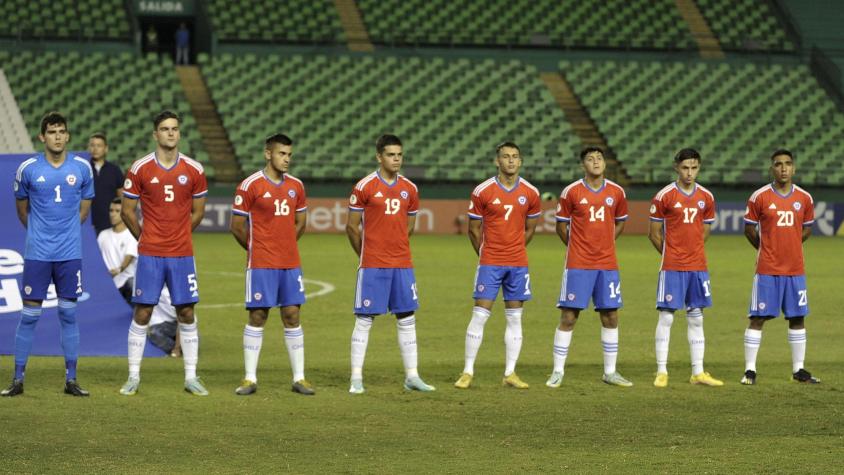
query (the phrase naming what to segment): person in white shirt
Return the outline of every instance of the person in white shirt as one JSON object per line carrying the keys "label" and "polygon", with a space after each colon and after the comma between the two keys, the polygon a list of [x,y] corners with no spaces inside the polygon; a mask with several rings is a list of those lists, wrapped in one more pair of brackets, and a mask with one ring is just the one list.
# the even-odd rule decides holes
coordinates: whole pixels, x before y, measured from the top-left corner
{"label": "person in white shirt", "polygon": [[113,279],[114,283],[126,301],[131,303],[135,271],[137,263],[138,249],[137,242],[122,220],[121,215],[121,198],[114,198],[111,203],[109,209],[109,218],[112,227],[104,230],[97,236],[97,241],[105,263]]}

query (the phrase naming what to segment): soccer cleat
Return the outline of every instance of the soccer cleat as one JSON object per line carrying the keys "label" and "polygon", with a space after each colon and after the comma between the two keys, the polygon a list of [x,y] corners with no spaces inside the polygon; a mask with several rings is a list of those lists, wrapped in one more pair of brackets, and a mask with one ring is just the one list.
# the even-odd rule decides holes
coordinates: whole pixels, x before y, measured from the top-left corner
{"label": "soccer cleat", "polygon": [[130,376],[121,388],[119,392],[122,395],[131,396],[136,394],[138,390],[139,386],[140,380],[139,378],[131,378]]}
{"label": "soccer cleat", "polygon": [[90,395],[89,391],[82,389],[74,378],[65,382],[64,393],[77,397],[86,397]]}
{"label": "soccer cleat", "polygon": [[13,397],[24,393],[24,387],[22,379],[13,379],[11,385],[7,388],[1,391],[0,392],[0,396],[7,397]]}
{"label": "soccer cleat", "polygon": [[553,372],[548,379],[545,384],[548,388],[555,388],[555,389],[560,387],[563,381],[564,373],[560,372]]}
{"label": "soccer cleat", "polygon": [[413,390],[423,392],[431,392],[436,390],[435,387],[427,384],[418,376],[406,378],[404,385],[404,389],[409,390]]}
{"label": "soccer cleat", "polygon": [[709,386],[714,387],[719,387],[724,385],[724,382],[713,377],[707,372],[703,372],[699,374],[690,376],[690,384]]}
{"label": "soccer cleat", "polygon": [[309,382],[303,379],[293,383],[291,388],[292,392],[295,392],[304,395],[315,395],[315,391],[313,387]]}
{"label": "soccer cleat", "polygon": [[799,383],[814,384],[819,384],[821,381],[817,378],[811,375],[811,373],[802,368],[793,374],[792,381]]}
{"label": "soccer cleat", "polygon": [[238,388],[236,388],[235,393],[237,395],[249,395],[254,394],[257,390],[257,383],[248,379],[244,379]]}
{"label": "soccer cleat", "polygon": [[350,379],[350,386],[349,393],[354,394],[363,394],[365,391],[363,384],[362,379]]}
{"label": "soccer cleat", "polygon": [[512,373],[508,376],[505,376],[502,381],[502,386],[509,386],[518,389],[529,389],[529,384],[525,382],[518,377],[516,373]]}
{"label": "soccer cleat", "polygon": [[454,387],[461,389],[468,389],[471,385],[473,379],[473,375],[466,373],[462,373],[457,381],[454,383]]}
{"label": "soccer cleat", "polygon": [[752,370],[746,370],[740,382],[744,385],[755,385],[757,376],[756,372]]}
{"label": "soccer cleat", "polygon": [[668,374],[664,372],[657,372],[653,385],[656,387],[661,388],[667,387],[668,383]]}
{"label": "soccer cleat", "polygon": [[200,396],[208,396],[209,393],[203,384],[199,377],[196,377],[185,381],[184,387],[185,391],[193,395]]}
{"label": "soccer cleat", "polygon": [[612,385],[623,387],[629,387],[633,386],[633,383],[624,378],[620,373],[616,372],[610,374],[604,374],[602,378],[603,382],[607,384]]}

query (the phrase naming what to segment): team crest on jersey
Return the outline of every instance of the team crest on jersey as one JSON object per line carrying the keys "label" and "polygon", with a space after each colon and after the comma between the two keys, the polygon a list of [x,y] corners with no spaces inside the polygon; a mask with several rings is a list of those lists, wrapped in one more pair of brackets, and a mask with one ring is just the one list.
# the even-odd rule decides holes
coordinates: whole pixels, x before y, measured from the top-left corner
{"label": "team crest on jersey", "polygon": [[183,185],[187,184],[188,178],[186,175],[180,175],[179,174],[178,179],[179,184]]}
{"label": "team crest on jersey", "polygon": [[25,286],[24,288],[24,292],[26,295],[30,295],[32,291],[32,290],[31,286]]}
{"label": "team crest on jersey", "polygon": [[673,300],[673,296],[671,294],[667,294],[665,297],[666,302],[671,302]]}
{"label": "team crest on jersey", "polygon": [[131,179],[127,178],[124,183],[124,188],[128,189],[132,187],[132,183]]}
{"label": "team crest on jersey", "polygon": [[705,202],[702,200],[701,200],[697,202],[697,204],[700,209],[704,209],[705,205]]}
{"label": "team crest on jersey", "polygon": [[349,200],[351,205],[355,205],[357,203],[357,199],[356,195],[352,194]]}
{"label": "team crest on jersey", "polygon": [[260,301],[262,298],[262,294],[259,292],[255,292],[254,295],[255,300],[256,300]]}
{"label": "team crest on jersey", "polygon": [[19,189],[19,185],[17,181],[16,180],[13,184],[13,189],[16,193]]}
{"label": "team crest on jersey", "polygon": [[576,297],[577,296],[573,293],[569,293],[567,296],[567,299],[570,301],[574,301]]}
{"label": "team crest on jersey", "polygon": [[525,205],[527,200],[526,197],[522,196],[519,196],[518,199],[519,204],[521,205]]}
{"label": "team crest on jersey", "polygon": [[363,306],[365,307],[369,307],[371,305],[371,301],[368,299],[364,299],[363,302]]}
{"label": "team crest on jersey", "polygon": [[612,206],[614,202],[614,199],[611,197],[607,197],[605,200],[605,202],[607,205],[608,206]]}
{"label": "team crest on jersey", "polygon": [[243,197],[240,195],[236,195],[235,198],[234,203],[239,206],[240,205],[243,203]]}
{"label": "team crest on jersey", "polygon": [[793,208],[797,211],[799,211],[801,208],[801,203],[799,202],[794,202],[793,204]]}
{"label": "team crest on jersey", "polygon": [[296,193],[294,189],[293,191],[292,189],[288,191],[288,195],[290,198],[294,198],[296,197]]}
{"label": "team crest on jersey", "polygon": [[403,190],[404,191],[401,191],[400,195],[402,199],[408,199],[408,192]]}
{"label": "team crest on jersey", "polygon": [[74,186],[77,180],[76,176],[72,174],[70,174],[66,176],[66,181],[70,186]]}

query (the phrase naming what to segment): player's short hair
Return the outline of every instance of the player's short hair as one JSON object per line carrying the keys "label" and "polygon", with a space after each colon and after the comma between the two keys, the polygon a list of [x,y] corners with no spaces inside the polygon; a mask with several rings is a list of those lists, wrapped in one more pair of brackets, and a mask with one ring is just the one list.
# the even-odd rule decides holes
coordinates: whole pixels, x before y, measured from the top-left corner
{"label": "player's short hair", "polygon": [[43,134],[46,132],[48,126],[53,125],[64,125],[67,129],[67,120],[64,115],[56,111],[50,111],[42,117],[40,124],[40,133]]}
{"label": "player's short hair", "polygon": [[674,160],[675,164],[679,164],[685,160],[692,159],[696,159],[700,164],[701,160],[701,156],[697,150],[690,148],[683,148],[675,155]]}
{"label": "player's short hair", "polygon": [[106,135],[102,132],[95,132],[89,136],[89,140],[94,139],[100,139],[107,145],[109,144],[108,143]]}
{"label": "player's short hair", "polygon": [[111,205],[116,204],[122,205],[122,198],[120,197],[116,197],[112,199],[110,203]]}
{"label": "player's short hair", "polygon": [[265,143],[265,149],[269,150],[273,144],[277,144],[289,146],[293,145],[292,139],[285,135],[280,133],[276,133],[266,138]]}
{"label": "player's short hair", "polygon": [[520,149],[518,145],[511,141],[506,141],[497,145],[495,151],[496,149],[496,155],[497,157],[500,153],[501,149],[505,148],[505,147],[509,148],[513,148],[516,149],[520,154]]}
{"label": "player's short hair", "polygon": [[581,150],[579,157],[581,162],[585,160],[586,156],[591,153],[596,152],[601,153],[602,156],[606,156],[604,151],[601,147],[593,146],[587,146]]}
{"label": "player's short hair", "polygon": [[180,116],[176,113],[170,110],[164,110],[153,117],[154,130],[157,130],[159,124],[165,120],[170,119],[176,119],[179,124],[181,124],[181,120]]}
{"label": "player's short hair", "polygon": [[792,152],[786,149],[776,149],[778,150],[774,151],[770,158],[771,161],[773,161],[775,157],[781,155],[785,155],[791,158],[793,162],[794,158]]}
{"label": "player's short hair", "polygon": [[390,134],[381,134],[376,141],[376,150],[378,154],[382,154],[385,148],[393,145],[402,146],[401,140],[397,136]]}

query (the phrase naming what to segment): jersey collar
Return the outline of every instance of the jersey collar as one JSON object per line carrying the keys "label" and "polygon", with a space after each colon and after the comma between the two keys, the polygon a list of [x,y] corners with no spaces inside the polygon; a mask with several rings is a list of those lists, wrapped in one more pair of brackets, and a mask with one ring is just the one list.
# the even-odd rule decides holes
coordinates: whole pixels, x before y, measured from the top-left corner
{"label": "jersey collar", "polygon": [[585,178],[582,178],[581,181],[584,187],[588,190],[594,193],[600,193],[606,186],[606,179],[603,179],[602,184],[600,188],[596,190],[591,188],[585,180]]}
{"label": "jersey collar", "polygon": [[285,176],[284,172],[281,176],[281,181],[277,183],[275,182],[267,176],[264,170],[261,171],[261,172],[265,180],[271,184],[277,187],[278,187],[284,184],[285,180]]}
{"label": "jersey collar", "polygon": [[494,178],[497,184],[501,189],[507,193],[509,193],[515,190],[519,187],[520,181],[520,177],[517,177],[513,186],[511,189],[507,189],[499,180],[497,175]]}
{"label": "jersey collar", "polygon": [[171,167],[169,168],[164,167],[159,161],[157,157],[157,153],[153,152],[155,163],[162,169],[166,171],[170,171],[174,169],[180,162],[181,158],[181,154],[177,151],[177,159]]}
{"label": "jersey collar", "polygon": [[675,180],[674,185],[678,192],[682,194],[687,197],[691,197],[696,192],[697,188],[697,184],[695,182],[691,191],[691,192],[687,193],[678,185],[676,181]]}
{"label": "jersey collar", "polygon": [[381,177],[380,172],[380,170],[376,170],[376,174],[381,182],[385,184],[386,186],[391,187],[395,186],[399,181],[401,175],[397,174],[396,173],[396,178],[394,182],[391,184],[389,183]]}
{"label": "jersey collar", "polygon": [[792,182],[791,188],[788,193],[784,195],[779,193],[776,187],[773,182],[770,185],[772,191],[778,196],[783,197],[781,198],[786,198],[790,197],[794,190],[794,185]]}

